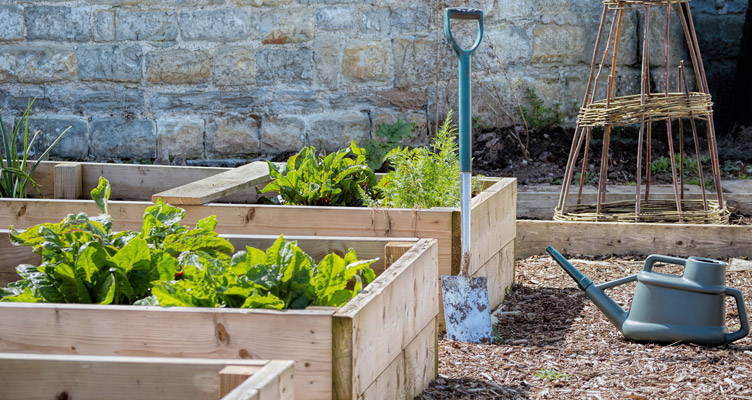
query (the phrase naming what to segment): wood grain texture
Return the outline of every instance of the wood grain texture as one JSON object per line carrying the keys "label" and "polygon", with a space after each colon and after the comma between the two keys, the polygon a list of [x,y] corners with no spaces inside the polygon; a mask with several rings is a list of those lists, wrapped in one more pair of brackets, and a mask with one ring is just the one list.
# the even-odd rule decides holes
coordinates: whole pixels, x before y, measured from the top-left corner
{"label": "wood grain texture", "polygon": [[155,202],[159,199],[174,205],[200,205],[223,198],[262,183],[270,182],[268,163],[259,161],[254,162],[196,181],[154,194],[151,198]]}
{"label": "wood grain texture", "polygon": [[244,381],[236,388],[231,392],[220,400],[291,400],[295,399],[294,377],[294,362],[290,361],[282,361],[277,360],[270,361],[260,370]]}
{"label": "wood grain texture", "polygon": [[[265,370],[270,362],[257,360],[197,359],[181,358],[140,357],[74,356],[1,353],[0,358],[0,397],[5,400],[44,400],[66,398],[80,400],[97,400],[105,398],[111,400],[213,400],[217,399],[219,379],[218,372],[231,362],[235,366]],[[287,372],[274,370],[278,373]]]}
{"label": "wood grain texture", "polygon": [[[426,325],[438,316],[438,294],[437,241],[433,239],[422,239],[409,251],[382,274],[360,294],[335,314],[335,335],[339,334],[339,329],[348,329],[351,335],[347,340],[351,341],[348,354],[343,354],[342,349],[347,349],[347,345],[335,343],[335,382],[351,383],[350,387],[340,386],[335,394],[335,398],[358,398],[377,378],[422,330]],[[405,296],[409,296],[408,302]]]}
{"label": "wood grain texture", "polygon": [[79,199],[82,195],[82,167],[80,163],[59,163],[53,167],[54,182],[53,187],[54,197],[60,199]]}
{"label": "wood grain texture", "polygon": [[0,352],[177,357],[284,359],[294,359],[296,363],[295,376],[295,391],[305,399],[329,399],[332,394],[332,312],[317,310],[290,310],[284,311],[225,309],[174,308],[124,306],[0,303]]}
{"label": "wood grain texture", "polygon": [[471,247],[470,276],[501,250],[506,244],[514,239],[516,235],[516,178],[497,178],[498,182],[474,197],[471,204]]}
{"label": "wood grain texture", "polygon": [[515,249],[515,258],[521,258],[544,253],[546,246],[551,245],[564,254],[577,255],[647,255],[655,253],[684,257],[699,256],[714,258],[741,257],[752,257],[752,226],[734,225],[649,224],[645,223],[571,222],[518,220],[517,225],[518,232]]}
{"label": "wood grain texture", "polygon": [[218,372],[219,378],[219,397],[221,398],[227,395],[234,390],[241,384],[253,375],[261,370],[262,366],[252,366],[228,365]]}
{"label": "wood grain texture", "polygon": [[436,320],[428,323],[413,340],[389,365],[364,392],[360,398],[367,400],[374,400],[413,399],[423,391],[438,374],[438,362],[437,355],[438,347],[436,343],[438,334]]}
{"label": "wood grain texture", "polygon": [[503,301],[508,290],[514,282],[514,241],[510,241],[495,255],[483,266],[474,273],[472,277],[478,277],[482,276],[487,278],[487,284],[489,303],[492,310],[499,306]]}

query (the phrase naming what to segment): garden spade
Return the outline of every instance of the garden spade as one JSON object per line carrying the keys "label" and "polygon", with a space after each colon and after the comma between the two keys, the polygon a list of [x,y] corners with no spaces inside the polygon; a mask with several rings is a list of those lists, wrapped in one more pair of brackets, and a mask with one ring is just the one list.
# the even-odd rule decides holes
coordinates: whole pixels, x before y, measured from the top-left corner
{"label": "garden spade", "polygon": [[[492,341],[492,329],[486,277],[471,278],[469,274],[470,268],[470,237],[471,165],[471,88],[470,84],[471,56],[482,40],[483,34],[483,12],[477,9],[455,8],[445,8],[444,13],[444,33],[447,40],[459,57],[459,135],[461,214],[461,259],[460,276],[441,276],[447,339],[475,343]],[[478,25],[476,40],[469,49],[462,48],[452,34],[451,19],[476,20]]]}

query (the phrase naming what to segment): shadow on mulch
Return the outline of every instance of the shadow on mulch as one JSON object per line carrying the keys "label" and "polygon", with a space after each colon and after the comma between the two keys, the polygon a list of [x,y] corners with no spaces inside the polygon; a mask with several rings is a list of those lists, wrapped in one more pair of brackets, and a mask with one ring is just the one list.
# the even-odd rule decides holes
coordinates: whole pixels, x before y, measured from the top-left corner
{"label": "shadow on mulch", "polygon": [[552,345],[564,340],[568,330],[583,309],[585,298],[583,292],[576,288],[530,287],[516,284],[501,306],[502,313],[496,326],[497,339],[495,343],[504,344],[538,346]]}
{"label": "shadow on mulch", "polygon": [[487,381],[471,379],[454,379],[439,377],[433,381],[425,391],[415,398],[417,400],[447,400],[451,399],[476,400],[488,400],[492,399],[507,400],[520,400],[529,399],[528,393],[529,387],[523,384],[517,385],[501,385]]}

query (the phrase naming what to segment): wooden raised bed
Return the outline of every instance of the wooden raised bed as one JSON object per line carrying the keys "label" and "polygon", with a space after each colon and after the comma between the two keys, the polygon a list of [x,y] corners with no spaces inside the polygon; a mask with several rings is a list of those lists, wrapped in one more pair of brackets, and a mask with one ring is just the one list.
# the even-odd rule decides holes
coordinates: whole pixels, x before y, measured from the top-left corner
{"label": "wooden raised bed", "polygon": [[[295,385],[296,399],[411,398],[421,392],[437,374],[438,254],[437,240],[431,239],[396,243],[384,238],[348,238],[344,243],[355,249],[362,259],[377,256],[393,262],[361,293],[342,308],[314,308],[282,311],[264,310],[153,307],[23,303],[0,303],[0,352],[166,357],[290,359],[295,361]],[[314,255],[331,250],[341,250],[342,245],[331,238],[296,238],[302,249]],[[230,238],[235,245],[266,246],[273,238],[268,236],[236,235]],[[17,252],[14,256],[17,261],[23,257]]]}
{"label": "wooden raised bed", "polygon": [[57,399],[96,400],[100,399],[117,400],[291,400],[295,399],[293,377],[294,361],[282,361],[178,358],[91,356],[0,353],[0,398],[7,400],[42,400]]}
{"label": "wooden raised bed", "polygon": [[[439,274],[455,274],[459,272],[460,251],[459,208],[401,209],[257,205],[256,186],[263,186],[269,179],[263,163],[254,163],[233,169],[223,168],[91,163],[66,163],[44,162],[34,176],[42,187],[40,199],[0,199],[0,227],[24,228],[40,223],[58,220],[72,212],[98,213],[95,204],[88,200],[62,199],[59,197],[88,198],[88,192],[96,186],[99,175],[108,178],[113,186],[112,198],[127,201],[111,201],[110,207],[115,229],[140,229],[143,212],[153,197],[163,198],[186,209],[186,224],[210,215],[217,215],[219,233],[274,234],[281,232],[291,235],[374,237],[412,237],[437,239],[439,244]],[[471,227],[472,249],[471,276],[488,276],[491,306],[501,304],[506,289],[513,282],[516,196],[516,178],[483,178],[484,190],[473,198]],[[70,187],[82,188],[71,194],[63,193]],[[221,203],[201,203],[217,200]]]}

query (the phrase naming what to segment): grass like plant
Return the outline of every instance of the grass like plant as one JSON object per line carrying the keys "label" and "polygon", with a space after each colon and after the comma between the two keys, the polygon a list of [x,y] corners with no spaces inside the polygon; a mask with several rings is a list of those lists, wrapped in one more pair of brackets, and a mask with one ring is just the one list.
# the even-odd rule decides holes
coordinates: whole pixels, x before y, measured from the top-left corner
{"label": "grass like plant", "polygon": [[0,197],[22,198],[26,197],[28,186],[39,187],[32,177],[40,162],[45,159],[68,131],[70,127],[63,130],[35,160],[31,160],[33,146],[40,140],[41,131],[38,130],[30,135],[29,127],[30,113],[35,100],[31,100],[17,122],[10,128],[6,127],[5,123],[0,116],[0,134],[2,138],[2,160],[0,160]]}

